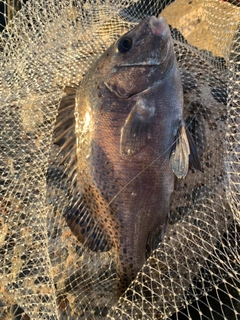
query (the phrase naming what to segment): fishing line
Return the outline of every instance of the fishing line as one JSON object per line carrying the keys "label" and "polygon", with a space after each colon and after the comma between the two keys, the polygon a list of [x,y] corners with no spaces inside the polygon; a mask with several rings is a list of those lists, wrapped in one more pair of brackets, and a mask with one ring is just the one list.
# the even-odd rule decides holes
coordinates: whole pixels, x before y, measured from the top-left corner
{"label": "fishing line", "polygon": [[[108,204],[109,207],[111,204],[123,190],[127,187],[138,177],[149,168],[157,161],[169,151],[169,149],[171,149],[176,142],[177,141],[179,140],[179,136],[177,139],[175,139],[173,143],[161,154],[148,165],[143,169],[134,177],[120,189]],[[197,112],[196,112],[193,117],[192,119],[186,127],[188,128],[195,118]],[[154,152],[155,152],[157,153],[158,152],[154,150]]]}

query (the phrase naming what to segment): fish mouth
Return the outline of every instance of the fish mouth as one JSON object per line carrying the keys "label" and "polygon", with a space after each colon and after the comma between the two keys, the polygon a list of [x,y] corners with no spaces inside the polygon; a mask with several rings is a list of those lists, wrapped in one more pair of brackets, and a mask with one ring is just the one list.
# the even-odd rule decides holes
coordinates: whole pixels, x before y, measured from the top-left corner
{"label": "fish mouth", "polygon": [[168,29],[168,25],[166,19],[164,17],[160,17],[159,19],[154,16],[151,16],[149,20],[149,26],[151,30],[152,34],[159,36],[163,36],[163,37],[167,35]]}

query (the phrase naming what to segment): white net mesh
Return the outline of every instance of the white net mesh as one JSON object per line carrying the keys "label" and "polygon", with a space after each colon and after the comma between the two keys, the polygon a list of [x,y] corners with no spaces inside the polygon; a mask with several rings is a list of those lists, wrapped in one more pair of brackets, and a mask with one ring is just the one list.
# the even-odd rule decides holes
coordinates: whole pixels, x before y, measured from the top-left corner
{"label": "white net mesh", "polygon": [[[48,0],[9,1],[1,0],[0,5],[2,30],[0,40],[1,67],[0,86],[0,262],[0,319],[174,319],[240,319],[240,241],[239,174],[240,170],[239,147],[240,37],[240,5],[238,1],[204,0],[178,1],[133,1],[90,0],[82,1],[64,0],[60,1]],[[64,86],[74,83],[79,83],[89,67],[119,36],[129,30],[146,16],[162,14],[170,24],[176,57],[181,71],[184,93],[184,118],[195,140],[204,173],[191,170],[185,179],[176,181],[170,209],[170,222],[164,240],[151,255],[125,294],[118,300],[116,290],[116,266],[113,252],[94,252],[82,245],[72,234],[63,217],[63,210],[71,202],[63,169],[56,161],[58,146],[52,143],[53,131],[60,101],[64,94]]]}

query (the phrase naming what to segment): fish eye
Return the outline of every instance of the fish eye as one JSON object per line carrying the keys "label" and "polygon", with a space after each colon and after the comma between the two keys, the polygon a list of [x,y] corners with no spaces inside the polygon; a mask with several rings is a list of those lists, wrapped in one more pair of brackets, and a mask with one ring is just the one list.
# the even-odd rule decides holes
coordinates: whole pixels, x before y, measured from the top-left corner
{"label": "fish eye", "polygon": [[133,42],[131,38],[127,37],[124,37],[120,39],[118,43],[118,48],[119,52],[124,53],[130,50],[132,46]]}

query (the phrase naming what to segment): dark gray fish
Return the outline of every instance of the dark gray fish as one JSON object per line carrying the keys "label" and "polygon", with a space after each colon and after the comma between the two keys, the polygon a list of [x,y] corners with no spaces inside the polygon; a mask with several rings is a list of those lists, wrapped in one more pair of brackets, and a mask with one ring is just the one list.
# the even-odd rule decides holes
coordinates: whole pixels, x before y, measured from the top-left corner
{"label": "dark gray fish", "polygon": [[123,36],[106,51],[93,65],[83,79],[79,86],[65,89],[67,94],[62,100],[56,124],[55,133],[56,143],[60,145],[60,149],[71,186],[73,200],[65,214],[66,221],[75,236],[89,248],[96,251],[105,251],[112,248],[115,252],[119,295],[125,290],[145,262],[147,246],[156,238],[162,240],[165,233],[168,221],[170,199],[174,186],[174,174],[179,178],[183,178],[188,174],[189,158],[196,169],[201,169],[194,143],[182,119],[183,99],[183,91],[180,74],[174,54],[169,27],[164,18],[153,17],[149,17]]}

